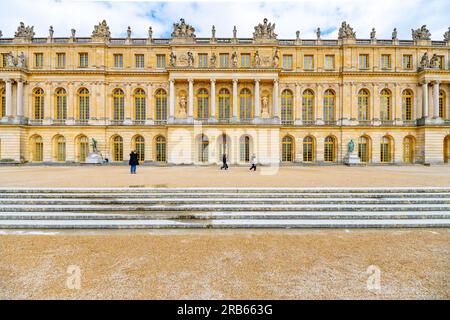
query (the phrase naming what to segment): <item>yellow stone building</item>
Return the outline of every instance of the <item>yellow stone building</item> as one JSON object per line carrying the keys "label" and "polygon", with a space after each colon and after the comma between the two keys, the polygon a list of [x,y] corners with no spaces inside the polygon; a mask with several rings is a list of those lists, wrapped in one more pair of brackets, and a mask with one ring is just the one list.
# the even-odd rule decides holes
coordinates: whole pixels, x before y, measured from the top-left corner
{"label": "yellow stone building", "polygon": [[216,38],[214,26],[210,38],[196,38],[194,28],[182,20],[174,25],[171,39],[153,39],[151,27],[146,38],[132,38],[130,27],[126,38],[112,38],[105,20],[95,27],[91,37],[77,37],[74,29],[70,38],[55,38],[51,27],[47,38],[35,38],[33,28],[20,24],[14,38],[0,38],[0,111],[0,159],[4,162],[84,162],[92,151],[91,144],[95,138],[98,151],[111,162],[127,161],[130,150],[135,149],[144,163],[191,164],[210,164],[220,162],[224,151],[232,164],[242,164],[249,161],[253,152],[261,164],[295,163],[300,164],[343,163],[351,141],[361,162],[369,164],[448,163],[450,157],[450,30],[444,34],[444,41],[432,41],[426,25],[412,32],[413,40],[398,40],[395,29],[390,40],[378,40],[373,29],[370,39],[357,39],[355,33],[347,23],[342,23],[337,40],[322,39],[319,29],[315,40],[301,39],[299,30],[293,40],[278,39],[272,24],[265,20],[255,27],[252,38],[238,38],[235,27],[231,38]]}

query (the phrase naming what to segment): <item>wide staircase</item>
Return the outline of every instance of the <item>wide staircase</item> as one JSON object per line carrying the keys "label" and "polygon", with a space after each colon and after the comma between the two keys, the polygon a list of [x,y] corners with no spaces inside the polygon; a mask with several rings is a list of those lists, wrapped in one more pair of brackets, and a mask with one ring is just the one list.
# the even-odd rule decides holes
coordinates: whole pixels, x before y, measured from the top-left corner
{"label": "wide staircase", "polygon": [[390,228],[423,227],[450,227],[450,188],[240,188],[116,188],[26,189],[0,188],[0,229],[74,229],[159,228]]}

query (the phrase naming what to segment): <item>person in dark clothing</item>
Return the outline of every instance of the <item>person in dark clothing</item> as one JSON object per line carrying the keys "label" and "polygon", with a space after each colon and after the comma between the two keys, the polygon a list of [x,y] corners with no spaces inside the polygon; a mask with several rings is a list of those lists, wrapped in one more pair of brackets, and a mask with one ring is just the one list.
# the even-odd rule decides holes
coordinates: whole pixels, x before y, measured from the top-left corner
{"label": "person in dark clothing", "polygon": [[138,164],[139,166],[138,155],[134,150],[130,153],[130,161],[129,159],[130,170],[131,174],[136,174],[136,168]]}
{"label": "person in dark clothing", "polygon": [[255,154],[253,154],[251,160],[251,166],[249,170],[251,171],[252,170],[256,171],[256,169],[257,159]]}
{"label": "person in dark clothing", "polygon": [[222,165],[221,170],[223,169],[227,170],[228,169],[227,160],[227,156],[224,152],[222,159],[223,163],[223,167]]}

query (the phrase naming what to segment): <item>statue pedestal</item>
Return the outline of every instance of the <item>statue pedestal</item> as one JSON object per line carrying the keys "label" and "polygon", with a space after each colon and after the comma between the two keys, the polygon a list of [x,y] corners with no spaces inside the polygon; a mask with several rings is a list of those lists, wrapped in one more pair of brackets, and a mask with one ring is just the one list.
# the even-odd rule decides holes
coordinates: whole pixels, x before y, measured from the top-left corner
{"label": "statue pedestal", "polygon": [[347,166],[357,165],[361,165],[361,162],[359,156],[355,153],[347,153],[347,154],[344,158],[344,164],[349,165]]}
{"label": "statue pedestal", "polygon": [[86,159],[85,163],[92,164],[103,164],[103,158],[101,154],[96,152],[94,153],[90,153]]}

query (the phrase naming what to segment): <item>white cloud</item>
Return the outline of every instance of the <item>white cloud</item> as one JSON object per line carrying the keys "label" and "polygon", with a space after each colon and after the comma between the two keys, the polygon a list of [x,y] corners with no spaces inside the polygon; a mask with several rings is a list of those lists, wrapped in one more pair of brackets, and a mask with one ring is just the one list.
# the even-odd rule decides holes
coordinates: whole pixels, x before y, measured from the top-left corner
{"label": "white cloud", "polygon": [[149,25],[153,27],[155,37],[167,36],[171,32],[172,23],[177,21],[182,17],[196,28],[198,37],[209,37],[212,24],[216,25],[217,37],[231,37],[233,25],[237,25],[239,37],[251,37],[254,26],[265,17],[276,24],[276,31],[280,38],[295,38],[295,30],[301,30],[301,38],[315,38],[315,28],[320,27],[323,32],[331,31],[322,38],[336,38],[339,25],[345,19],[356,30],[358,38],[368,38],[372,27],[376,28],[378,38],[390,38],[392,29],[397,26],[400,39],[411,39],[411,28],[417,28],[426,23],[432,34],[433,39],[441,40],[443,34],[449,27],[450,2],[446,0],[411,0],[407,1],[377,0],[359,0],[281,1],[258,2],[245,0],[229,2],[207,1],[194,2],[182,1],[158,2],[150,1],[80,1],[58,0],[2,0],[2,9],[0,15],[0,29],[5,37],[12,37],[20,21],[28,25],[34,25],[37,37],[47,36],[49,26],[53,25],[56,36],[69,36],[71,28],[76,28],[78,36],[90,36],[94,25],[106,18],[114,37],[124,36],[128,25],[132,26],[134,37],[146,37]]}

